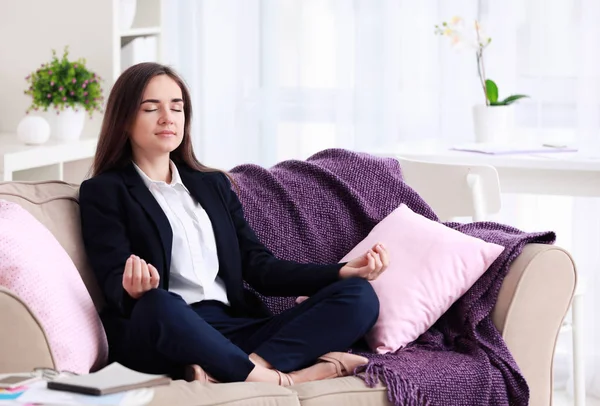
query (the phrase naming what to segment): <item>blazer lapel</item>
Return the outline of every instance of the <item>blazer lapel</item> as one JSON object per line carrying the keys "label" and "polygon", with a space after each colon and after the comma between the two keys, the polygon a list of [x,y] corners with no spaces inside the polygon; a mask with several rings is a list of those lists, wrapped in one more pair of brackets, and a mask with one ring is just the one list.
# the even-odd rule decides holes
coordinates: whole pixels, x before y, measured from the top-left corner
{"label": "blazer lapel", "polygon": [[171,227],[168,219],[162,209],[137,172],[131,162],[125,169],[123,175],[125,182],[128,186],[133,196],[147,213],[156,226],[162,245],[164,257],[164,273],[161,277],[165,278],[166,286],[168,286],[168,277],[170,269],[173,236]]}
{"label": "blazer lapel", "polygon": [[204,175],[200,172],[192,171],[182,165],[178,165],[178,169],[183,182],[190,192],[192,196],[205,210],[211,222],[215,239],[220,267],[219,272],[222,278],[221,270],[226,267],[222,266],[227,262],[227,255],[224,255],[223,248],[227,246],[227,235],[223,230],[227,229],[226,224],[222,224],[228,217],[223,214],[223,206],[215,189],[203,179]]}

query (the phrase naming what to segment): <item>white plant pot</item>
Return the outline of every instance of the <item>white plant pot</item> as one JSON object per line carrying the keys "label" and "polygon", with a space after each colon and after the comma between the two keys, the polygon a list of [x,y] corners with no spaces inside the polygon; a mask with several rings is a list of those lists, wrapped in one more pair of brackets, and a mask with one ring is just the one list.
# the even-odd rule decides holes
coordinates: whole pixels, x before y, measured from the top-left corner
{"label": "white plant pot", "polygon": [[497,106],[475,105],[473,109],[474,129],[476,142],[483,143],[504,143],[510,140],[514,129],[514,110],[513,106]]}
{"label": "white plant pot", "polygon": [[85,116],[86,112],[83,108],[79,108],[76,112],[72,107],[68,107],[55,116],[54,121],[53,136],[57,139],[65,141],[70,141],[79,139],[82,133],[85,122]]}
{"label": "white plant pot", "polygon": [[136,0],[119,0],[119,27],[120,31],[125,31],[130,29],[133,23],[135,17],[137,4]]}
{"label": "white plant pot", "polygon": [[51,132],[51,128],[48,122],[43,117],[37,116],[30,116],[28,115],[20,121],[17,127],[17,136],[20,141],[28,145],[39,145],[45,143],[49,139]]}

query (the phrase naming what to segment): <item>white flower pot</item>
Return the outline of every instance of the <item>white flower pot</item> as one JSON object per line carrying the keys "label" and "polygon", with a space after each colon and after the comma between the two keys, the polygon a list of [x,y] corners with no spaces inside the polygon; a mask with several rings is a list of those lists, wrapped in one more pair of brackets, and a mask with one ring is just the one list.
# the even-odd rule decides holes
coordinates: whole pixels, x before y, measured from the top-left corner
{"label": "white flower pot", "polygon": [[85,116],[86,112],[83,108],[79,108],[76,112],[73,108],[68,107],[58,113],[54,119],[53,136],[54,138],[65,141],[70,141],[79,139],[82,133],[85,122]]}
{"label": "white flower pot", "polygon": [[50,125],[43,117],[37,116],[30,116],[28,115],[20,121],[17,127],[17,136],[20,141],[28,145],[39,145],[44,143],[49,139],[51,131]]}
{"label": "white flower pot", "polygon": [[476,142],[485,143],[503,143],[509,141],[512,135],[514,128],[514,110],[513,106],[497,106],[475,105],[473,109],[474,129]]}
{"label": "white flower pot", "polygon": [[122,32],[130,29],[133,23],[135,17],[136,11],[136,0],[119,0],[119,28]]}

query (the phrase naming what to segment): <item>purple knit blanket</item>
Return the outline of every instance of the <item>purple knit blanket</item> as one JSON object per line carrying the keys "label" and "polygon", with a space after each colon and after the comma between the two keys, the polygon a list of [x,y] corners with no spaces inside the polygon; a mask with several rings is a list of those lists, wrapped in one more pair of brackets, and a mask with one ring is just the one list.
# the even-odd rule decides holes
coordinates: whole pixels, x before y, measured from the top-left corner
{"label": "purple knit blanket", "polygon": [[[278,258],[311,263],[336,263],[369,233],[372,228],[403,202],[414,211],[438,222],[436,215],[417,193],[404,183],[398,161],[340,149],[329,149],[316,154],[304,161],[293,160],[282,162],[269,169],[250,164],[235,167],[230,171],[240,186],[238,193],[248,221],[260,239]],[[425,333],[414,343],[392,354],[362,353],[372,361],[355,373],[371,387],[380,381],[388,387],[388,399],[395,405],[527,405],[529,397],[528,386],[500,334],[493,324],[490,315],[509,266],[527,243],[554,243],[555,236],[552,232],[526,233],[511,227],[491,222],[479,222],[470,224],[445,223],[450,227],[472,236],[504,246],[505,250],[482,277]],[[294,305],[294,298],[263,298],[276,314]]]}

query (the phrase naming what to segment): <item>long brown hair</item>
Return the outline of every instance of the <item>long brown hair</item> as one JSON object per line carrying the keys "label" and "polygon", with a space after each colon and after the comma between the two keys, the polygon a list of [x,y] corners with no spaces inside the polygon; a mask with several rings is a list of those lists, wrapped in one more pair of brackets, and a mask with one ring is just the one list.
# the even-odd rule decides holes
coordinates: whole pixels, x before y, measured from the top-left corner
{"label": "long brown hair", "polygon": [[204,172],[223,172],[237,188],[237,184],[231,175],[227,172],[205,166],[199,162],[194,153],[191,138],[192,107],[190,93],[181,77],[170,67],[158,63],[146,62],[131,66],[120,75],[110,92],[102,125],[92,168],[92,176],[96,176],[113,169],[122,168],[132,160],[132,149],[129,134],[129,130],[132,126],[142,99],[144,90],[151,79],[159,75],[167,75],[177,83],[181,89],[182,93],[185,122],[183,138],[181,144],[169,155],[175,163],[184,164],[193,169]]}

